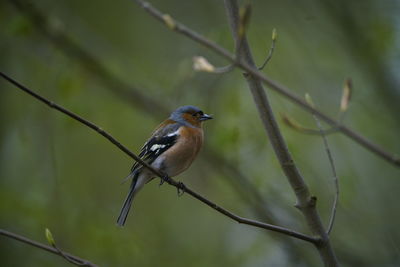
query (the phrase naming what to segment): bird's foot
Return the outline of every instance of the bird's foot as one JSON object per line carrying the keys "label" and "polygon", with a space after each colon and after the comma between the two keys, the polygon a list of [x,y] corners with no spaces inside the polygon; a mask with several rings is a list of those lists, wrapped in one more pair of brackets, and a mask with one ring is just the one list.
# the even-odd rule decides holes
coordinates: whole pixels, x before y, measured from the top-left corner
{"label": "bird's foot", "polygon": [[177,192],[179,198],[181,196],[185,193],[186,188],[184,184],[182,182],[178,182],[177,188]]}
{"label": "bird's foot", "polygon": [[170,177],[167,175],[165,175],[161,178],[159,186],[163,185],[165,181],[166,182],[169,182],[170,181]]}

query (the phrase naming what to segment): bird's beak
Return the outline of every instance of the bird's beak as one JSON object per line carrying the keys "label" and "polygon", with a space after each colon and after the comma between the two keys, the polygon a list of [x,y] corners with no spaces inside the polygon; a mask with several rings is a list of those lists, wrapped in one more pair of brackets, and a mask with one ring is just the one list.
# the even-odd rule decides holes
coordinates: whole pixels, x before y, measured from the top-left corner
{"label": "bird's beak", "polygon": [[209,120],[214,118],[212,116],[207,114],[203,114],[200,118],[200,121],[204,121]]}

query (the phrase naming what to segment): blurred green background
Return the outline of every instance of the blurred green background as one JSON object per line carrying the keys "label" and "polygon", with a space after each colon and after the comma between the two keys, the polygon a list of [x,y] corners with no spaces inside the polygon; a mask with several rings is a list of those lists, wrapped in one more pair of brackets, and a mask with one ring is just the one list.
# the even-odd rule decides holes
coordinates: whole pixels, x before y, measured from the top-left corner
{"label": "blurred green background", "polygon": [[[131,1],[60,1],[38,0],[32,5],[22,0],[0,2],[0,69],[34,90],[102,127],[135,152],[139,150],[153,128],[176,107],[187,104],[197,105],[216,118],[205,126],[206,138],[205,147],[192,167],[177,178],[208,198],[240,215],[273,223],[308,233],[303,217],[293,206],[295,198],[279,166],[259,119],[241,70],[221,75],[193,72],[192,56],[205,56],[214,64],[220,66],[227,64],[223,59],[188,39],[168,30]],[[277,234],[235,223],[187,195],[178,198],[175,188],[165,185],[159,187],[157,181],[148,184],[139,196],[124,228],[116,228],[115,221],[129,186],[119,184],[129,172],[132,160],[98,134],[58,112],[52,110],[2,80],[0,94],[0,227],[45,243],[44,230],[48,226],[61,249],[103,266],[322,266],[319,256],[310,244]],[[354,84],[354,94],[344,123],[392,153],[399,153],[400,105],[399,53],[400,38],[399,1],[326,1],[261,0],[252,2],[253,10],[248,35],[257,63],[261,65],[268,52],[273,27],[278,30],[278,42],[273,58],[264,71],[267,75],[283,84],[300,96],[309,93],[318,107],[333,117],[337,117],[344,79],[351,77]],[[332,134],[328,138],[339,176],[341,192],[337,218],[331,237],[333,246],[343,266],[400,266],[400,214],[398,205],[400,189],[399,169],[379,158],[340,134]],[[320,137],[301,134],[280,123],[289,147],[313,194],[318,197],[318,210],[327,225],[334,190],[329,163]],[[154,1],[155,6],[230,50],[233,44],[222,1]],[[62,258],[7,238],[0,237],[0,261],[2,266],[70,266]],[[276,115],[284,113],[306,126],[316,128],[311,115],[275,93],[268,91]]]}

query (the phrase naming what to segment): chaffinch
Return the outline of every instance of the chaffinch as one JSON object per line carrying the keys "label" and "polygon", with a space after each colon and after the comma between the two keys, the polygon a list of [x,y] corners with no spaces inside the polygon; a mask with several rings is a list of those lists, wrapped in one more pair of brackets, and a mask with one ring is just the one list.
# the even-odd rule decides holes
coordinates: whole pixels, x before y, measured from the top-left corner
{"label": "chaffinch", "polygon": [[[168,119],[162,122],[153,132],[151,136],[142,148],[139,157],[156,169],[170,177],[176,176],[186,170],[194,160],[201,148],[203,141],[203,135],[202,122],[213,118],[194,106],[182,106],[175,110]],[[132,179],[131,186],[116,223],[120,226],[124,225],[134,197],[145,184],[152,180],[155,176],[152,172],[140,164],[135,162],[127,179]]]}

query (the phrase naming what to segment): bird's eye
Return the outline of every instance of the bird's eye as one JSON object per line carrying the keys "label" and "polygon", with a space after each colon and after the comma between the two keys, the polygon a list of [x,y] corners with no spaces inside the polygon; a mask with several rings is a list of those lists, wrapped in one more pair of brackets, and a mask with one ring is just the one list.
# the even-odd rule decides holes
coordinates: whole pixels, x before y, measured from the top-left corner
{"label": "bird's eye", "polygon": [[192,116],[197,118],[202,116],[205,114],[201,111],[199,111],[194,113],[193,112]]}

